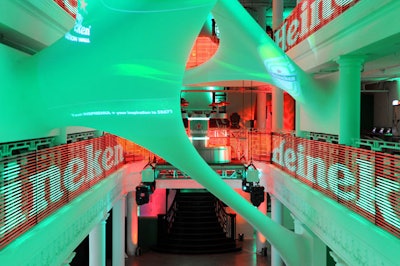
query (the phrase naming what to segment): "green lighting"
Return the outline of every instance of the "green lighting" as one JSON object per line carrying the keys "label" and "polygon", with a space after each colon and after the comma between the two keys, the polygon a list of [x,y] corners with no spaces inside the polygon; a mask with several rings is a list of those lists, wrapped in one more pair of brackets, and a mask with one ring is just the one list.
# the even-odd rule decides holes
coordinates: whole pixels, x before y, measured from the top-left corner
{"label": "green lighting", "polygon": [[144,65],[136,64],[118,64],[114,66],[113,65],[111,72],[111,74],[126,76],[135,76],[143,78],[149,78],[161,80],[166,81],[170,80],[166,78],[161,78],[161,76],[169,76],[171,73],[157,69],[157,68]]}
{"label": "green lighting", "polygon": [[[222,36],[220,48],[210,61],[193,70],[201,74],[199,79],[192,84],[198,84],[205,81],[232,80],[258,80],[275,84],[293,93],[300,92],[298,85],[303,75],[282,52],[271,59],[263,47],[261,57],[257,47],[267,43],[273,49],[278,49],[271,40],[265,40],[266,35],[238,2],[228,0],[152,1],[141,0],[131,1],[109,1],[87,0],[79,3],[76,25],[62,38],[49,47],[31,57],[23,57],[5,78],[6,92],[0,100],[4,111],[9,115],[0,122],[8,129],[5,137],[13,139],[28,129],[33,135],[46,136],[52,129],[78,125],[105,131],[130,140],[154,152],[193,178],[244,217],[278,249],[287,264],[296,265],[299,260],[307,264],[308,248],[301,237],[273,222],[225,183],[197,152],[187,135],[182,122],[180,99],[185,78],[191,75],[184,70],[192,45],[212,10]],[[84,180],[80,161],[72,161],[62,177],[68,181],[67,189],[74,192]],[[281,59],[284,67],[277,69],[269,60]],[[96,177],[97,162],[86,178]],[[290,77],[289,81],[278,72],[284,70]],[[295,95],[298,100],[303,96],[302,92]],[[90,152],[92,158],[100,158]],[[211,92],[204,96],[209,99]],[[108,166],[106,157],[103,162]]]}

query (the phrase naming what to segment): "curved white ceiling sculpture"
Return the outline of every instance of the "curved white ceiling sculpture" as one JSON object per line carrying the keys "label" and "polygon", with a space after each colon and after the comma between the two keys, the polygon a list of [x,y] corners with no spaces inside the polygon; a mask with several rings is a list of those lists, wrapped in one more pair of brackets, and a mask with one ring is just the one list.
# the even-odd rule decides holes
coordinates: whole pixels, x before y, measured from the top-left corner
{"label": "curved white ceiling sculpture", "polygon": [[237,1],[219,0],[212,11],[220,32],[220,45],[218,50],[214,56],[207,62],[186,72],[184,80],[184,85],[213,84],[234,81],[254,81],[257,85],[261,82],[272,84],[286,91],[299,102],[304,102],[311,94],[315,92],[318,85],[309,75],[302,70],[278,47],[258,24]]}
{"label": "curved white ceiling sculpture", "polygon": [[[272,83],[288,91],[298,100],[304,99],[303,83],[308,77],[256,27],[240,5],[234,1],[199,0],[171,1],[81,0],[75,27],[61,39],[46,49],[22,62],[15,77],[15,82],[26,94],[22,95],[15,93],[10,99],[21,106],[21,113],[25,113],[34,124],[47,129],[69,126],[87,126],[115,134],[133,141],[157,154],[192,177],[245,218],[273,244],[288,265],[309,265],[310,247],[305,237],[295,234],[274,222],[229,187],[207,164],[200,156],[187,137],[181,118],[180,97],[188,54],[209,13],[213,9],[221,31],[221,46],[216,56],[207,64],[187,73],[185,83],[194,83],[231,79],[251,79]],[[239,47],[244,54],[235,54]],[[294,83],[286,79],[295,77]],[[231,42],[238,44],[231,48]]]}

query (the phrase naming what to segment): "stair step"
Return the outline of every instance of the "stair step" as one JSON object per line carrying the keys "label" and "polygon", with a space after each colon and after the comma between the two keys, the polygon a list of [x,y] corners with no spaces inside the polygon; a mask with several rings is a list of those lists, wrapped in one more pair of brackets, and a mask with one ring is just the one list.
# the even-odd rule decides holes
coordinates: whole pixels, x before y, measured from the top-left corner
{"label": "stair step", "polygon": [[225,237],[218,236],[213,238],[198,238],[200,239],[194,238],[180,238],[175,236],[173,237],[171,236],[165,239],[166,242],[170,242],[176,244],[181,244],[200,245],[204,245],[212,243],[213,244],[230,244],[234,243],[234,240],[228,239]]}
{"label": "stair step", "polygon": [[184,211],[189,212],[205,212],[214,213],[215,215],[215,211],[214,207],[204,206],[178,206],[178,210],[184,212]]}
{"label": "stair step", "polygon": [[218,221],[188,221],[190,222],[186,221],[188,220],[182,219],[177,221],[175,221],[173,225],[173,227],[178,227],[189,228],[211,228],[220,227]]}
{"label": "stair step", "polygon": [[174,219],[168,234],[165,233],[163,238],[159,239],[157,247],[153,249],[160,252],[184,254],[208,254],[215,253],[234,252],[240,250],[235,240],[226,237],[226,235],[218,220],[217,214],[215,212],[216,197],[210,193],[190,192],[178,192],[175,198],[177,208]]}
{"label": "stair step", "polygon": [[169,243],[165,244],[161,244],[156,247],[153,248],[155,251],[179,254],[215,254],[220,253],[237,252],[241,250],[241,247],[233,243],[232,245],[225,245],[227,244],[219,245],[211,245],[209,244],[201,246],[194,246],[186,245],[182,246],[178,245],[171,245]]}
{"label": "stair step", "polygon": [[210,242],[206,242],[199,244],[200,243],[181,242],[183,243],[177,242],[167,242],[159,244],[160,247],[172,249],[181,249],[186,252],[186,249],[199,250],[203,250],[203,251],[207,250],[209,252],[213,250],[214,249],[231,249],[236,247],[236,243],[235,242],[227,243],[224,242],[220,243],[213,242],[209,241]]}
{"label": "stair step", "polygon": [[167,235],[164,239],[164,240],[168,239],[169,240],[181,240],[195,242],[193,243],[198,242],[213,241],[226,242],[233,241],[232,239],[228,238],[227,238],[225,234],[221,232],[222,233],[209,234],[205,235],[201,234],[175,234]]}
{"label": "stair step", "polygon": [[204,217],[212,218],[216,217],[216,214],[212,212],[206,211],[179,211],[179,213],[176,213],[176,217],[183,218],[187,218],[191,219],[195,218]]}
{"label": "stair step", "polygon": [[181,239],[194,239],[198,240],[205,239],[223,239],[221,238],[227,239],[225,233],[223,232],[210,232],[206,234],[202,233],[198,233],[192,232],[191,233],[187,232],[184,233],[180,232],[176,232],[172,234],[170,234],[166,237],[170,239],[176,239],[174,238]]}
{"label": "stair step", "polygon": [[169,242],[165,242],[164,246],[173,247],[195,248],[202,249],[220,248],[222,247],[231,248],[236,246],[236,242],[229,242],[231,243],[223,242],[205,241],[202,243],[192,242],[186,241],[178,242],[180,241],[174,242],[173,242],[167,241]]}
{"label": "stair step", "polygon": [[197,203],[189,202],[183,202],[185,203],[179,202],[179,204],[177,204],[177,207],[180,209],[214,209],[214,205],[215,206],[213,202],[209,203],[201,202],[202,203],[195,202]]}
{"label": "stair step", "polygon": [[172,227],[170,233],[170,234],[181,233],[195,234],[198,233],[205,234],[209,234],[222,232],[224,231],[220,228],[202,228],[184,227]]}
{"label": "stair step", "polygon": [[218,222],[218,218],[214,214],[213,216],[209,215],[210,216],[191,216],[177,215],[174,219],[175,222],[183,222],[192,223],[199,222],[197,223],[206,222]]}

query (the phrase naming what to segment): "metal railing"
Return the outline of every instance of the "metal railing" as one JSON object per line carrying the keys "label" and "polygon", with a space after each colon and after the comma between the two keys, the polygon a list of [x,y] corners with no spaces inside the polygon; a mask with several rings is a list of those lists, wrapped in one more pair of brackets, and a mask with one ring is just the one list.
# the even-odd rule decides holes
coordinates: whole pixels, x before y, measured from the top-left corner
{"label": "metal railing", "polygon": [[[5,157],[17,155],[25,153],[37,151],[43,149],[49,148],[57,146],[56,141],[57,143],[55,135],[50,137],[46,137],[34,139],[30,139],[17,141],[12,142],[0,143],[0,159]],[[95,135],[95,131],[88,131],[86,132],[80,132],[67,134],[66,139],[66,143],[73,143],[79,141],[91,139],[96,137]]]}
{"label": "metal railing", "polygon": [[358,140],[354,140],[354,146],[369,149],[373,151],[385,152],[388,153],[395,154],[399,154],[400,152],[400,142],[387,141],[378,139],[356,139]]}
{"label": "metal railing", "polygon": [[17,155],[24,153],[36,151],[41,149],[53,147],[54,145],[55,138],[53,137],[48,137],[46,138],[42,138],[27,140],[18,141],[5,143],[1,143],[0,146],[0,159],[5,157]]}
{"label": "metal railing", "polygon": [[305,139],[296,137],[289,134],[283,135],[273,134],[273,150],[272,163],[303,183],[322,193],[355,212],[394,235],[400,238],[400,205],[398,204],[400,192],[400,156],[381,152],[343,145]]}
{"label": "metal railing", "polygon": [[[118,143],[119,138],[112,135],[106,135],[99,138],[72,143],[11,156],[0,158],[0,249],[53,213],[123,166],[124,162],[123,147]],[[106,160],[100,158],[108,158]]]}
{"label": "metal railing", "polygon": [[158,228],[157,233],[157,238],[158,244],[162,242],[167,238],[171,231],[171,229],[175,220],[177,209],[178,208],[176,198],[176,194],[174,198],[174,199],[166,214],[158,214],[157,219],[157,224]]}
{"label": "metal railing", "polygon": [[225,207],[222,201],[216,198],[215,203],[215,212],[217,216],[219,222],[222,228],[225,233],[227,238],[229,238],[233,240],[235,239],[236,231],[236,214],[234,213],[227,213],[225,209]]}

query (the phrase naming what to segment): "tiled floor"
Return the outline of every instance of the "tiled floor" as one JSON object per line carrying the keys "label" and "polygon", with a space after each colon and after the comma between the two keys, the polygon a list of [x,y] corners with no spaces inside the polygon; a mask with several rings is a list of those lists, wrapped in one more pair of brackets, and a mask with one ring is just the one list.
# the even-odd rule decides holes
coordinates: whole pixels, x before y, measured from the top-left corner
{"label": "tiled floor", "polygon": [[128,266],[151,266],[155,265],[170,266],[270,266],[270,249],[268,249],[268,255],[263,257],[261,253],[256,253],[255,242],[254,240],[245,239],[242,243],[242,251],[238,252],[221,254],[190,255],[180,255],[159,253],[149,250],[143,252],[141,256],[131,257],[127,257],[125,265]]}

